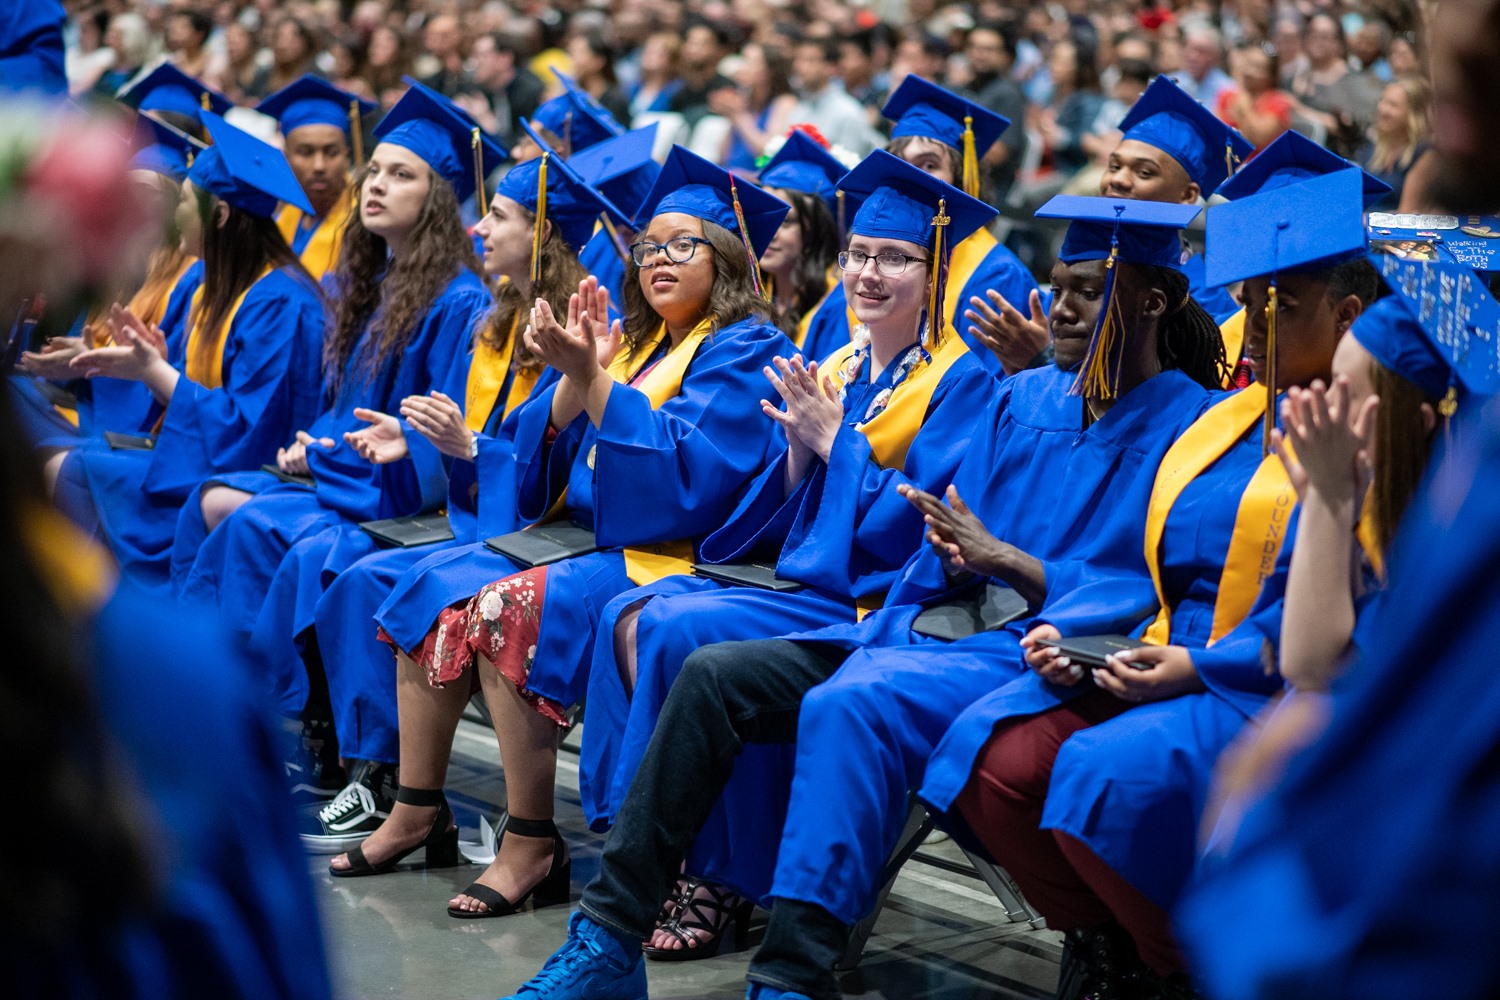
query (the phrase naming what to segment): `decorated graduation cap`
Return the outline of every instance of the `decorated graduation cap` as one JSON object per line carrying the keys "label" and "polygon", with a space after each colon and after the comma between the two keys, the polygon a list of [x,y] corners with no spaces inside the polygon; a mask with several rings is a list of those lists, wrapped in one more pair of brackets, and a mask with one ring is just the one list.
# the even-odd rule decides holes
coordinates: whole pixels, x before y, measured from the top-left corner
{"label": "decorated graduation cap", "polygon": [[531,270],[532,282],[538,280],[540,272],[540,249],[545,225],[549,220],[559,229],[565,241],[575,252],[583,247],[592,235],[595,223],[602,217],[622,224],[629,221],[622,212],[589,184],[558,155],[533,135],[543,147],[543,155],[514,166],[500,182],[497,193],[519,203],[535,216]]}
{"label": "decorated graduation cap", "polygon": [[891,133],[893,139],[905,137],[922,137],[936,140],[962,152],[961,185],[965,194],[975,198],[979,191],[979,161],[1011,124],[1007,119],[970,100],[915,75],[908,75],[882,108],[882,115],[895,123]]}
{"label": "decorated graduation cap", "polygon": [[850,232],[868,237],[893,239],[915,243],[927,249],[933,257],[928,310],[929,328],[935,328],[943,316],[944,270],[941,263],[951,255],[952,249],[998,214],[994,208],[884,150],[876,150],[840,180],[839,188],[862,202],[850,225]]}
{"label": "decorated graduation cap", "polygon": [[1371,259],[1392,292],[1365,310],[1351,328],[1350,334],[1384,367],[1415,385],[1431,398],[1440,400],[1439,411],[1450,418],[1461,401],[1469,397],[1494,395],[1500,388],[1500,306],[1472,270],[1456,263],[1407,261],[1388,255],[1372,255]]}
{"label": "decorated graduation cap", "polygon": [[204,113],[203,120],[214,143],[197,155],[187,175],[194,185],[207,191],[239,210],[264,218],[272,217],[281,201],[311,215],[313,209],[285,157],[280,151],[259,139],[233,126],[217,115]]}
{"label": "decorated graduation cap", "polygon": [[400,146],[417,155],[452,186],[460,203],[475,194],[481,215],[485,210],[488,196],[484,189],[484,181],[506,157],[502,149],[479,126],[470,115],[436,92],[409,77],[402,78],[411,87],[374,130],[374,136],[382,142]]}
{"label": "decorated graduation cap", "polygon": [[185,178],[196,155],[207,146],[187,133],[158,119],[148,116],[141,116],[144,126],[142,130],[146,143],[136,152],[131,161],[131,168],[152,171],[179,182]]}
{"label": "decorated graduation cap", "polygon": [[542,104],[530,120],[530,124],[545,128],[563,143],[562,153],[566,158],[603,141],[625,134],[625,130],[611,113],[567,75],[555,69],[554,74],[565,89],[563,94]]}
{"label": "decorated graduation cap", "polygon": [[1251,155],[1255,147],[1237,131],[1223,122],[1166,76],[1158,76],[1141,95],[1120,124],[1122,139],[1138,141],[1164,152],[1180,164],[1191,180],[1198,184],[1205,197],[1235,173],[1237,165]]}
{"label": "decorated graduation cap", "polygon": [[848,171],[844,165],[815,140],[798,129],[789,133],[781,147],[762,169],[759,175],[759,182],[763,187],[789,189],[816,196],[825,201],[838,223],[841,234],[844,230],[843,193],[838,186]]}
{"label": "decorated graduation cap", "polygon": [[739,236],[746,247],[753,283],[757,294],[764,294],[758,263],[790,209],[789,205],[751,183],[738,181],[733,174],[680,146],[674,146],[635,218],[635,229],[644,229],[654,216],[669,213],[681,213],[714,223]]}
{"label": "decorated graduation cap", "polygon": [[1059,258],[1069,264],[1094,260],[1106,261],[1106,277],[1098,320],[1072,393],[1105,400],[1117,398],[1119,373],[1125,348],[1123,318],[1115,297],[1119,263],[1181,270],[1181,232],[1199,212],[1196,206],[1101,197],[1056,195],[1035,213],[1037,217],[1071,220]]}
{"label": "decorated graduation cap", "polygon": [[233,105],[229,99],[169,63],[163,63],[150,73],[119,93],[119,100],[143,112],[171,112],[180,114],[201,121],[201,112],[209,112],[219,115],[225,114]]}
{"label": "decorated graduation cap", "polygon": [[308,74],[269,96],[258,105],[257,110],[276,119],[284,136],[301,127],[311,125],[326,125],[339,128],[350,136],[356,164],[362,162],[362,117],[377,108],[374,103],[337,88],[317,77]]}
{"label": "decorated graduation cap", "polygon": [[1267,339],[1265,369],[1257,376],[1267,389],[1263,447],[1269,452],[1277,389],[1277,276],[1283,272],[1323,270],[1364,254],[1366,238],[1362,212],[1364,187],[1362,170],[1352,167],[1279,186],[1274,186],[1209,209],[1205,219],[1205,284],[1214,288],[1251,278],[1270,277],[1266,310]]}
{"label": "decorated graduation cap", "polygon": [[1388,184],[1295,131],[1288,130],[1266,147],[1236,174],[1225,181],[1214,193],[1232,201],[1249,195],[1272,190],[1314,178],[1351,169],[1360,170],[1364,208],[1368,208],[1393,190]]}

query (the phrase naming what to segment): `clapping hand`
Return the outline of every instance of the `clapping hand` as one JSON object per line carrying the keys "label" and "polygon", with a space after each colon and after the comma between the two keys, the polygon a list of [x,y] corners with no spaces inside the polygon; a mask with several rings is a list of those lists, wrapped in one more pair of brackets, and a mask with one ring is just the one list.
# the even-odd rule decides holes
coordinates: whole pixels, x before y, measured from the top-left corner
{"label": "clapping hand", "polygon": [[526,345],[535,355],[579,385],[587,384],[596,375],[603,373],[619,348],[623,335],[622,324],[618,320],[611,324],[608,320],[609,295],[595,277],[591,276],[580,282],[578,291],[570,297],[566,324],[559,323],[549,303],[543,299],[537,299],[531,312],[530,325],[524,335]]}
{"label": "clapping hand", "polygon": [[369,426],[343,435],[344,441],[352,446],[360,456],[373,464],[379,465],[392,463],[407,457],[409,450],[399,419],[391,415],[363,408],[355,408],[353,414],[356,418],[367,422]]}
{"label": "clapping hand", "polygon": [[928,528],[925,538],[944,564],[945,570],[950,577],[958,577],[967,573],[989,576],[999,575],[1003,564],[1007,544],[995,537],[969,508],[951,484],[946,491],[947,505],[935,496],[909,484],[901,484],[897,491],[923,514]]}
{"label": "clapping hand", "polygon": [[277,466],[284,473],[291,475],[309,475],[311,471],[307,461],[306,453],[309,446],[329,448],[334,447],[336,443],[332,438],[314,438],[305,431],[296,431],[294,443],[277,451]]}
{"label": "clapping hand", "polygon": [[1310,491],[1320,494],[1326,502],[1357,504],[1369,479],[1378,397],[1369,396],[1356,408],[1351,404],[1348,377],[1339,375],[1330,390],[1319,380],[1306,389],[1290,388],[1280,407],[1284,429],[1273,431],[1273,445],[1300,497],[1306,497]]}
{"label": "clapping hand", "polygon": [[429,396],[412,395],[406,398],[400,403],[400,412],[411,427],[431,442],[442,454],[456,458],[469,459],[473,453],[474,432],[466,425],[463,412],[456,402],[441,392],[433,389]]}
{"label": "clapping hand", "polygon": [[844,413],[831,377],[821,374],[817,361],[805,366],[801,355],[794,355],[790,360],[777,356],[773,359],[774,369],[768,365],[763,372],[785,405],[784,411],[766,398],[759,401],[763,412],[783,428],[789,440],[827,463]]}

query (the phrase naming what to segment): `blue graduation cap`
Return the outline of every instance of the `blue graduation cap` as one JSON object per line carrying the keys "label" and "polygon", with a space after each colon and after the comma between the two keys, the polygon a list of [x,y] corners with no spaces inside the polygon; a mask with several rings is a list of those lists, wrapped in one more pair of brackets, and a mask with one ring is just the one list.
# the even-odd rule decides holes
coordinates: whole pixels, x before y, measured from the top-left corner
{"label": "blue graduation cap", "polygon": [[187,176],[191,163],[198,153],[205,149],[206,145],[187,133],[156,118],[142,115],[141,120],[144,126],[142,131],[148,141],[133,155],[130,168],[149,170],[179,182]]}
{"label": "blue graduation cap", "polygon": [[763,187],[789,189],[816,196],[824,200],[835,217],[841,220],[839,183],[848,172],[847,168],[814,140],[801,131],[794,130],[787,136],[783,145],[761,170],[758,181]]}
{"label": "blue graduation cap", "polygon": [[469,114],[438,93],[409,77],[402,77],[409,89],[374,130],[374,136],[382,142],[398,145],[416,154],[452,186],[460,203],[478,192],[479,212],[486,211],[484,181],[505,159],[505,153]]}
{"label": "blue graduation cap", "polygon": [[1334,173],[1316,176],[1208,208],[1205,230],[1205,283],[1210,287],[1220,287],[1250,278],[1287,271],[1329,267],[1365,251],[1366,236],[1362,213],[1363,178],[1360,169],[1351,167]]}
{"label": "blue graduation cap", "polygon": [[564,93],[542,104],[530,120],[532,124],[545,128],[562,142],[562,154],[567,157],[611,138],[623,135],[626,131],[611,113],[567,75],[554,69],[554,74],[564,87]]}
{"label": "blue graduation cap", "polygon": [[895,123],[891,133],[893,139],[912,136],[934,139],[961,151],[963,163],[960,176],[964,193],[976,197],[979,189],[978,162],[1011,124],[1007,119],[970,100],[915,75],[908,75],[882,108],[882,115]]}
{"label": "blue graduation cap", "polygon": [[[1232,201],[1254,194],[1271,190],[1340,171],[1360,168],[1295,131],[1288,130],[1266,147],[1240,171],[1225,181],[1214,193]],[[1368,208],[1392,190],[1389,184],[1360,169],[1363,197],[1363,207]]]}
{"label": "blue graduation cap", "polygon": [[[615,206],[627,213],[626,224],[634,212],[641,206],[660,172],[660,166],[652,157],[658,125],[654,123],[601,142],[575,153],[568,161],[570,168]],[[556,152],[547,141],[526,121],[521,126],[544,151]]]}
{"label": "blue graduation cap", "polygon": [[576,253],[592,236],[595,223],[602,216],[608,216],[615,224],[626,224],[629,220],[617,207],[585,181],[562,157],[545,148],[543,155],[514,166],[501,181],[496,192],[526,207],[536,218],[533,258],[533,281],[537,276],[538,263],[534,254],[539,250],[543,225],[549,220],[559,228],[565,241]]}
{"label": "blue graduation cap", "polygon": [[1192,181],[1198,184],[1205,197],[1234,172],[1234,166],[1251,155],[1255,148],[1240,133],[1223,122],[1166,76],[1158,76],[1141,95],[1121,122],[1122,139],[1138,141],[1164,152],[1179,163]]}
{"label": "blue graduation cap", "polygon": [[201,111],[222,115],[234,106],[230,100],[169,63],[163,63],[147,75],[119,92],[118,99],[140,111],[163,111],[181,114],[196,120],[201,120]]}
{"label": "blue graduation cap", "polygon": [[1388,255],[1370,256],[1392,293],[1363,311],[1349,332],[1382,366],[1413,383],[1431,398],[1443,401],[1446,417],[1462,397],[1494,395],[1500,388],[1500,306],[1472,270],[1456,263],[1407,261]]}
{"label": "blue graduation cap", "polygon": [[230,124],[216,114],[204,113],[203,120],[214,143],[197,155],[188,173],[188,180],[238,209],[263,218],[273,217],[279,202],[285,202],[311,215],[313,208],[281,151]]}
{"label": "blue graduation cap", "polygon": [[308,125],[328,125],[340,128],[347,133],[360,133],[362,117],[375,109],[377,105],[333,86],[321,78],[308,74],[261,100],[257,110],[278,120],[282,134],[287,136],[296,129]]}
{"label": "blue graduation cap", "polygon": [[1199,212],[1196,206],[1100,197],[1057,195],[1036,211],[1036,217],[1072,220],[1058,259],[1068,264],[1093,260],[1106,260],[1106,276],[1097,323],[1071,394],[1106,400],[1118,398],[1118,379],[1125,347],[1119,311],[1114,302],[1119,263],[1181,270],[1181,232]]}
{"label": "blue graduation cap", "polygon": [[772,241],[790,208],[786,203],[747,181],[738,181],[730,172],[679,146],[674,146],[634,220],[634,228],[643,230],[654,216],[667,213],[681,213],[714,223],[739,236],[746,245],[752,264],[752,273],[757,292],[761,291],[757,261]]}

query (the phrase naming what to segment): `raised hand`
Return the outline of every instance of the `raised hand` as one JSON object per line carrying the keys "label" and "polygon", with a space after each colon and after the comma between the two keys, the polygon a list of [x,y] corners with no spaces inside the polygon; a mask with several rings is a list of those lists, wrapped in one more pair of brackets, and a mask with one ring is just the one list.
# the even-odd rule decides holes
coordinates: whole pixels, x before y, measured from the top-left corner
{"label": "raised hand", "polygon": [[580,283],[578,291],[571,296],[565,325],[558,321],[549,303],[538,298],[533,307],[525,340],[527,347],[542,360],[579,384],[584,384],[603,371],[618,348],[623,329],[618,322],[612,325],[607,322],[608,292],[600,287],[596,278],[591,276]]}
{"label": "raised hand", "polygon": [[784,411],[765,398],[760,401],[763,413],[782,426],[790,441],[794,436],[802,447],[825,462],[829,459],[833,444],[844,417],[843,408],[831,379],[820,372],[817,362],[805,366],[799,354],[788,360],[778,356],[773,359],[774,368],[767,366],[762,371],[785,405]]}
{"label": "raised hand", "polygon": [[410,426],[428,440],[443,454],[454,458],[469,459],[473,453],[474,432],[467,427],[462,410],[454,400],[437,390],[432,390],[429,396],[408,396],[400,403],[400,412]]}
{"label": "raised hand", "polygon": [[988,302],[975,295],[971,298],[963,316],[971,323],[970,332],[998,358],[1007,374],[1014,374],[1025,369],[1051,340],[1039,291],[1032,289],[1029,301],[1030,317],[1024,316],[996,290],[987,290]]}
{"label": "raised hand", "polygon": [[278,450],[277,457],[277,466],[282,472],[292,475],[309,475],[311,471],[307,461],[307,448],[312,447],[332,448],[337,444],[332,438],[314,438],[305,431],[300,430],[296,432],[294,442],[286,447]]}
{"label": "raised hand", "polygon": [[158,351],[148,335],[130,326],[123,325],[119,328],[114,345],[79,352],[68,364],[75,373],[90,378],[103,376],[135,381],[144,381],[155,365],[165,365],[164,355]]}
{"label": "raised hand", "polygon": [[986,576],[1001,575],[1009,546],[989,532],[980,519],[970,510],[951,484],[946,491],[948,503],[944,504],[938,497],[907,484],[902,484],[897,491],[923,514],[928,528],[926,539],[944,564],[950,576],[971,573]]}
{"label": "raised hand", "polygon": [[70,367],[70,362],[87,349],[82,337],[56,337],[45,341],[38,352],[23,352],[20,357],[20,366],[32,375],[55,381],[63,381],[77,377],[78,372]]}
{"label": "raised hand", "polygon": [[1351,404],[1348,378],[1338,375],[1331,390],[1318,380],[1306,389],[1290,388],[1281,407],[1283,430],[1274,431],[1272,443],[1300,497],[1316,491],[1329,503],[1352,503],[1361,499],[1362,485],[1368,482],[1368,465],[1373,452],[1375,418],[1379,404],[1378,397],[1369,396],[1356,408]]}
{"label": "raised hand", "polygon": [[369,426],[343,435],[344,441],[352,446],[361,457],[375,465],[387,464],[404,459],[410,452],[399,420],[391,415],[363,408],[355,408],[353,414],[357,419],[367,422]]}

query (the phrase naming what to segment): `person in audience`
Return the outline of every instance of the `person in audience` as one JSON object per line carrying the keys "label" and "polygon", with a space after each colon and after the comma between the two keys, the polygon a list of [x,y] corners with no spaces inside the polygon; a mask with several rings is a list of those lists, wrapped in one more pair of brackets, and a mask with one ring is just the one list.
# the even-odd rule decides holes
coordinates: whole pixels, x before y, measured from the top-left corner
{"label": "person in audience", "polygon": [[189,7],[174,10],[167,19],[165,39],[169,59],[177,68],[190,77],[204,77],[209,65],[210,55],[207,44],[214,27],[213,21],[205,12]]}
{"label": "person in audience", "polygon": [[[840,994],[831,968],[844,951],[850,926],[874,905],[882,865],[907,817],[908,793],[937,737],[956,713],[1016,671],[1001,651],[1015,649],[1015,633],[980,632],[948,645],[912,630],[923,603],[954,598],[986,579],[1039,603],[1052,569],[1097,548],[1130,561],[1141,547],[1111,545],[1131,533],[1112,529],[1116,519],[1091,516],[1105,498],[1124,524],[1134,509],[1144,521],[1148,473],[1221,376],[1222,349],[1212,322],[1191,302],[1176,267],[1178,233],[1193,209],[1096,199],[1072,199],[1049,210],[1076,218],[1063,259],[1054,270],[1060,362],[1083,367],[1083,376],[1051,366],[1008,378],[983,416],[945,504],[923,490],[901,491],[930,525],[953,517],[980,522],[997,537],[993,560],[972,566],[947,560],[943,543],[920,550],[897,575],[881,609],[859,621],[770,640],[714,644],[690,654],[670,691],[606,845],[600,875],[587,889],[566,943],[514,997],[519,1000],[639,996],[646,988],[639,948],[693,841],[731,779],[743,744],[796,744],[795,767],[774,872],[745,872],[725,882],[771,903],[772,922],[748,973],[751,1000],[831,1000]],[[866,762],[861,781],[848,781],[848,759]],[[748,862],[744,846],[728,855]]]}
{"label": "person in audience", "polygon": [[615,75],[611,52],[602,33],[597,30],[575,32],[569,39],[566,46],[573,69],[573,76],[580,87],[603,106],[620,122],[628,127],[631,120],[630,104]]}
{"label": "person in audience", "polygon": [[742,48],[740,65],[736,73],[737,87],[710,93],[708,100],[708,110],[729,120],[732,128],[721,162],[728,170],[754,172],[761,159],[769,154],[767,143],[774,138],[784,136],[797,117],[798,99],[792,90],[790,77],[791,63],[778,49],[752,42]]}
{"label": "person in audience", "polygon": [[261,66],[245,93],[246,98],[259,99],[285,88],[304,75],[317,72],[315,59],[321,47],[318,37],[310,27],[297,17],[283,16],[271,25],[270,63]]}
{"label": "person in audience", "polygon": [[[977,24],[967,35],[964,53],[972,74],[969,86],[974,93],[976,102],[1007,121],[1020,123],[1026,119],[1026,101],[1020,87],[1010,76],[1015,62],[1015,32],[1009,25],[998,22]],[[1000,139],[981,160],[988,182],[987,189],[996,205],[1003,204],[1015,182],[1018,170],[1026,155],[1028,141],[1025,128],[1005,129]]]}
{"label": "person in audience", "polygon": [[1274,46],[1264,43],[1241,46],[1235,53],[1231,65],[1235,86],[1222,92],[1214,109],[1219,118],[1238,130],[1259,150],[1263,148],[1290,128],[1294,105],[1291,97],[1279,87],[1279,56]]}
{"label": "person in audience", "polygon": [[1351,155],[1361,143],[1364,132],[1375,118],[1376,105],[1380,97],[1381,83],[1374,75],[1356,72],[1349,67],[1346,35],[1340,19],[1331,12],[1321,11],[1308,18],[1304,32],[1309,63],[1306,68],[1292,79],[1288,90],[1297,103],[1296,117],[1311,122],[1324,131],[1323,143],[1340,155]]}
{"label": "person in audience", "polygon": [[[710,643],[762,638],[854,620],[858,609],[877,606],[883,591],[921,540],[922,516],[895,491],[903,482],[934,493],[946,488],[971,438],[973,414],[983,411],[999,386],[952,331],[930,330],[926,317],[943,261],[932,261],[993,214],[993,209],[889,154],[876,152],[840,183],[844,191],[863,200],[839,260],[858,323],[855,341],[820,362],[778,358],[768,376],[786,410],[764,403],[767,416],[782,425],[789,442],[786,453],[760,473],[727,523],[704,542],[702,556],[711,563],[770,564],[779,576],[805,585],[795,593],[775,592],[693,576],[674,576],[616,597],[604,610],[593,650],[580,781],[591,826],[610,824],[622,802],[669,688],[689,653]],[[729,919],[747,905],[732,893],[700,881],[675,889],[675,918],[655,931],[647,956],[674,959],[711,956],[725,936]],[[778,810],[762,811],[757,797],[749,793],[718,818],[739,844],[773,848],[780,832]],[[758,758],[790,763],[782,749],[766,749],[737,772],[736,785],[748,790],[777,778]],[[931,220],[939,214],[955,220],[937,234]]]}
{"label": "person in audience", "polygon": [[1233,86],[1233,82],[1222,67],[1223,45],[1219,32],[1208,24],[1194,24],[1183,32],[1183,73],[1175,78],[1180,87],[1203,106],[1211,110],[1215,108],[1220,94]]}
{"label": "person in audience", "polygon": [[686,569],[699,540],[727,516],[736,497],[779,441],[774,424],[757,416],[759,371],[792,346],[768,320],[753,262],[788,211],[785,204],[680,147],[674,149],[642,211],[622,322],[606,323],[608,302],[592,279],[581,283],[564,321],[543,301],[532,310],[527,344],[562,377],[521,407],[514,434],[519,514],[527,523],[560,519],[591,528],[602,549],[530,568],[514,560],[498,580],[418,626],[417,641],[409,644],[389,602],[376,616],[396,647],[402,783],[391,815],[362,845],[334,859],[329,871],[338,878],[381,874],[422,846],[431,865],[451,858],[456,830],[442,791],[453,735],[476,672],[489,706],[507,775],[507,834],[491,867],[450,902],[449,915],[466,919],[507,916],[534,897],[539,905],[568,899],[570,861],[552,819],[558,730],[585,689],[593,624],[606,602],[625,590]]}
{"label": "person in audience", "polygon": [[1429,150],[1431,99],[1431,88],[1421,77],[1409,76],[1397,79],[1386,85],[1378,107],[1370,139],[1356,158],[1360,165],[1391,187],[1391,192],[1371,207],[1376,211],[1411,211],[1422,207],[1425,197],[1415,189],[1409,198],[1405,192],[1407,177],[1414,176],[1420,180],[1434,166]]}
{"label": "person in audience", "polygon": [[470,50],[472,69],[454,102],[474,116],[482,128],[494,135],[504,148],[511,149],[521,136],[521,120],[532,118],[545,98],[545,85],[525,64],[520,45],[515,39],[498,32],[492,32],[475,38]]}
{"label": "person in audience", "polygon": [[[1031,672],[979,701],[956,720],[927,769],[920,796],[935,810],[961,820],[962,831],[1009,871],[1050,925],[1070,932],[1070,957],[1082,964],[1084,993],[1117,990],[1133,978],[1145,977],[1153,990],[1190,990],[1168,917],[1194,865],[1194,837],[1214,762],[1240,728],[1281,684],[1279,676],[1263,669],[1263,637],[1279,627],[1298,494],[1270,439],[1278,390],[1328,379],[1337,344],[1376,293],[1378,281],[1365,256],[1362,172],[1349,165],[1310,180],[1303,164],[1282,160],[1273,145],[1235,179],[1258,192],[1209,210],[1209,280],[1246,280],[1248,355],[1260,384],[1218,400],[1184,433],[1162,459],[1145,520],[1146,576],[1114,577],[1107,571],[1049,578],[1048,599],[1022,643]],[[1114,632],[1138,634],[1140,648],[1125,647],[1089,670],[1050,644],[1062,638]],[[1277,236],[1288,222],[1312,229],[1296,245]]]}
{"label": "person in audience", "polygon": [[846,92],[837,77],[839,50],[837,42],[827,37],[803,37],[793,47],[792,74],[799,97],[790,112],[790,122],[811,124],[831,143],[862,157],[879,144],[879,136],[870,127],[862,106]]}
{"label": "person in audience", "polygon": [[[298,539],[334,524],[413,514],[438,506],[446,492],[446,459],[424,438],[378,418],[398,409],[400,400],[436,389],[453,398],[464,393],[473,331],[492,303],[459,216],[459,205],[480,187],[475,164],[497,165],[502,153],[463,113],[440,96],[411,80],[411,90],[382,122],[360,194],[360,213],[350,220],[333,280],[336,309],[323,349],[325,409],[275,453],[276,471],[214,477],[184,509],[174,542],[172,582],[184,600],[217,603],[225,610],[225,625],[245,650],[280,561]],[[307,701],[308,681],[300,663],[267,663],[268,681],[287,715],[299,715]],[[405,440],[409,455],[402,461],[376,465],[363,456],[367,448],[393,444],[393,437]]]}
{"label": "person in audience", "polygon": [[374,110],[374,104],[335,88],[316,77],[306,76],[263,100],[257,110],[276,119],[282,133],[285,154],[313,210],[310,214],[288,204],[276,218],[281,234],[314,278],[321,281],[338,261],[340,244],[355,202],[349,183],[351,165],[360,170],[364,164],[354,162],[355,132],[362,133],[358,143],[362,146],[363,116]]}
{"label": "person in audience", "polygon": [[642,46],[639,63],[640,77],[630,94],[630,110],[632,118],[646,114],[658,114],[668,111],[671,100],[681,85],[678,69],[682,44],[682,40],[670,32],[655,32],[646,38]]}
{"label": "person in audience", "polygon": [[1038,114],[1038,131],[1045,144],[1055,170],[1068,177],[1088,164],[1089,157],[1081,142],[1095,119],[1104,100],[1093,52],[1070,40],[1056,44],[1051,53],[1049,69],[1053,89],[1050,104]]}
{"label": "person in audience", "polygon": [[406,38],[390,24],[380,24],[373,29],[369,39],[366,64],[363,75],[367,87],[385,109],[390,110],[398,100],[404,85],[403,81],[412,69],[411,47]]}
{"label": "person in audience", "polygon": [[203,260],[202,282],[194,297],[177,357],[170,357],[165,334],[123,308],[111,315],[110,342],[79,354],[69,364],[77,373],[141,382],[157,404],[159,430],[147,447],[120,448],[102,436],[69,453],[58,475],[57,503],[80,523],[100,528],[126,573],[148,588],[166,587],[173,536],[180,511],[196,486],[208,477],[260,468],[294,429],[316,414],[319,392],[316,360],[322,343],[325,303],[318,286],[283,240],[272,219],[278,203],[310,207],[284,157],[272,148],[212,115],[204,117],[215,144],[197,155],[184,183],[178,218],[184,251]]}
{"label": "person in audience", "polygon": [[698,17],[683,25],[681,48],[679,54],[679,85],[669,100],[667,110],[682,116],[684,122],[690,129],[709,112],[709,95],[735,87],[734,82],[721,74],[718,68],[721,62],[734,48],[728,28],[723,24]]}

